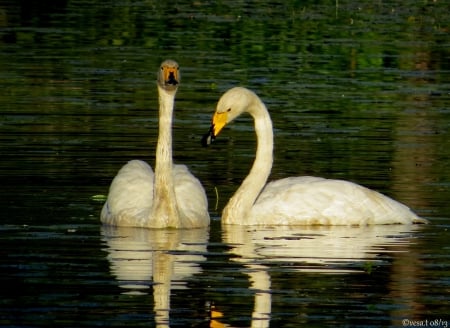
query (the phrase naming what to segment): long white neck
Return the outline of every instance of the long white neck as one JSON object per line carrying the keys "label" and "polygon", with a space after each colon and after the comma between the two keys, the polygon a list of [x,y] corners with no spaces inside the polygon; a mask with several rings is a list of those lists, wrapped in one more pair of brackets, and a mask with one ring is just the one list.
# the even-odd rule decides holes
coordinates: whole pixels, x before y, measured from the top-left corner
{"label": "long white neck", "polygon": [[149,222],[149,227],[157,228],[162,227],[180,227],[180,222],[175,193],[173,177],[172,140],[172,124],[175,92],[168,92],[158,85],[159,99],[159,133],[156,151],[155,170],[154,195],[153,206],[151,216]]}
{"label": "long white neck", "polygon": [[254,120],[254,125],[257,138],[257,148],[255,160],[249,174],[244,180],[241,185],[229,201],[223,211],[222,218],[222,223],[229,224],[242,224],[248,219],[252,207],[261,191],[264,187],[271,171],[273,160],[273,137],[272,122],[269,114],[264,104],[256,96],[248,110]]}

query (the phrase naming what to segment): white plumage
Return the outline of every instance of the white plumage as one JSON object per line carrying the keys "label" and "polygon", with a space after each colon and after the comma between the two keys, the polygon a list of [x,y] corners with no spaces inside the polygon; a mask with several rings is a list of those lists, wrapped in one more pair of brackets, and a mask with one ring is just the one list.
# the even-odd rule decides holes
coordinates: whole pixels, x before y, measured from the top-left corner
{"label": "white plumage", "polygon": [[221,223],[228,224],[253,225],[353,225],[426,223],[427,220],[420,218],[404,205],[382,194],[351,182],[340,180],[334,180],[317,177],[290,177],[265,184],[271,171],[273,159],[273,134],[270,116],[264,104],[255,93],[245,88],[237,87],[229,90],[219,100],[210,130],[211,138],[215,138],[226,124],[230,122],[246,111],[253,117],[258,142],[255,161],[250,172],[223,210]]}
{"label": "white plumage", "polygon": [[172,158],[172,134],[171,130],[174,101],[180,78],[178,64],[172,60],[166,60],[161,64],[161,68],[158,74],[158,88],[160,108],[159,113],[159,132],[155,163],[155,173],[147,163],[140,160],[132,160],[121,168],[111,184],[107,200],[103,207],[101,214],[101,221],[106,224],[117,226],[128,226],[154,228],[195,228],[208,226],[210,221],[206,194],[200,182],[189,171],[185,165],[174,165]]}

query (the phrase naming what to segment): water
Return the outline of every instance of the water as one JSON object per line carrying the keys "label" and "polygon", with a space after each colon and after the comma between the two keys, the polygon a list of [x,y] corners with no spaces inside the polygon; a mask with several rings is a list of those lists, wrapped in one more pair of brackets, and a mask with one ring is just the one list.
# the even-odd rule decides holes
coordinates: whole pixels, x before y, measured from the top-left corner
{"label": "water", "polygon": [[[448,6],[443,2],[372,3],[339,1],[331,3],[285,2],[184,2],[168,3],[133,1],[114,2],[66,1],[56,4],[6,1],[0,2],[0,148],[1,260],[0,325],[12,327],[150,326],[197,327],[400,326],[412,326],[418,320],[443,328],[449,321],[449,165],[450,88]],[[431,225],[414,227],[225,228],[220,225],[220,211],[251,166],[255,143],[250,118],[243,117],[225,129],[211,148],[199,147],[201,135],[207,131],[216,101],[225,90],[236,85],[247,86],[259,94],[269,108],[275,127],[275,159],[271,179],[307,174],[351,180],[395,197],[431,221]],[[156,69],[166,57],[179,61],[183,78],[177,96],[174,130],[174,156],[177,163],[185,163],[202,182],[208,194],[212,224],[208,230],[181,231],[173,230],[107,229],[99,224],[100,200],[118,169],[130,159],[140,158],[153,165],[157,126]]]}

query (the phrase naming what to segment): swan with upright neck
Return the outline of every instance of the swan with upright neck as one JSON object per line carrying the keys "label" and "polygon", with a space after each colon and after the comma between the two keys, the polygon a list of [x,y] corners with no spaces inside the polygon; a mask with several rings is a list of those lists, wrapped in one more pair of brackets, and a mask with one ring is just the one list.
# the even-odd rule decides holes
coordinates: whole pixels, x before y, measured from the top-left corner
{"label": "swan with upright neck", "polygon": [[155,173],[146,162],[139,160],[132,160],[123,166],[111,183],[107,200],[102,208],[101,217],[102,222],[109,225],[154,228],[194,228],[205,227],[209,225],[210,220],[206,195],[201,183],[191,174],[185,165],[174,165],[172,155],[172,125],[175,97],[180,80],[179,66],[174,60],[166,60],[161,64],[157,80],[157,86],[159,97],[159,131],[155,162]]}
{"label": "swan with upright neck", "polygon": [[212,121],[211,128],[206,141],[213,139],[220,133],[224,126],[232,121],[240,115],[246,112],[253,117],[257,140],[256,156],[252,167],[248,175],[226,205],[222,213],[222,224],[259,225],[357,225],[427,223],[425,219],[419,217],[406,206],[378,192],[348,181],[328,179],[308,176],[296,177],[289,177],[266,184],[271,171],[273,160],[273,136],[272,123],[268,110],[261,100],[254,92],[242,87],[235,87],[223,94],[218,103]]}

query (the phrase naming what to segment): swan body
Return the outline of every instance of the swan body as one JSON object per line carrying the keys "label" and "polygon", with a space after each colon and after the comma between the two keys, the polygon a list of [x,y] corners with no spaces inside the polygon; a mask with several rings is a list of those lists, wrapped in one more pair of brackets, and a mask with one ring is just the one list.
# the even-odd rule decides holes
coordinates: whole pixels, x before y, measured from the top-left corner
{"label": "swan body", "polygon": [[255,93],[245,88],[237,87],[229,90],[220,98],[211,125],[208,141],[216,137],[223,128],[227,124],[246,111],[253,117],[257,139],[257,147],[255,160],[249,173],[223,210],[222,217],[222,224],[259,225],[349,225],[396,224],[427,223],[425,219],[419,217],[406,206],[382,194],[349,181],[337,180],[306,176],[302,177],[291,177],[271,182],[266,185],[267,180],[271,171],[273,159],[273,136],[272,123],[267,108]]}
{"label": "swan body", "polygon": [[116,226],[156,228],[194,228],[205,227],[209,225],[210,220],[206,195],[201,183],[191,174],[185,165],[174,165],[172,157],[172,134],[171,130],[174,101],[180,78],[178,64],[172,60],[166,60],[161,65],[161,69],[158,74],[159,112],[159,132],[155,163],[155,173],[146,162],[139,160],[133,160],[124,165],[113,180],[110,187],[108,197],[101,211],[101,221],[106,224]]}

